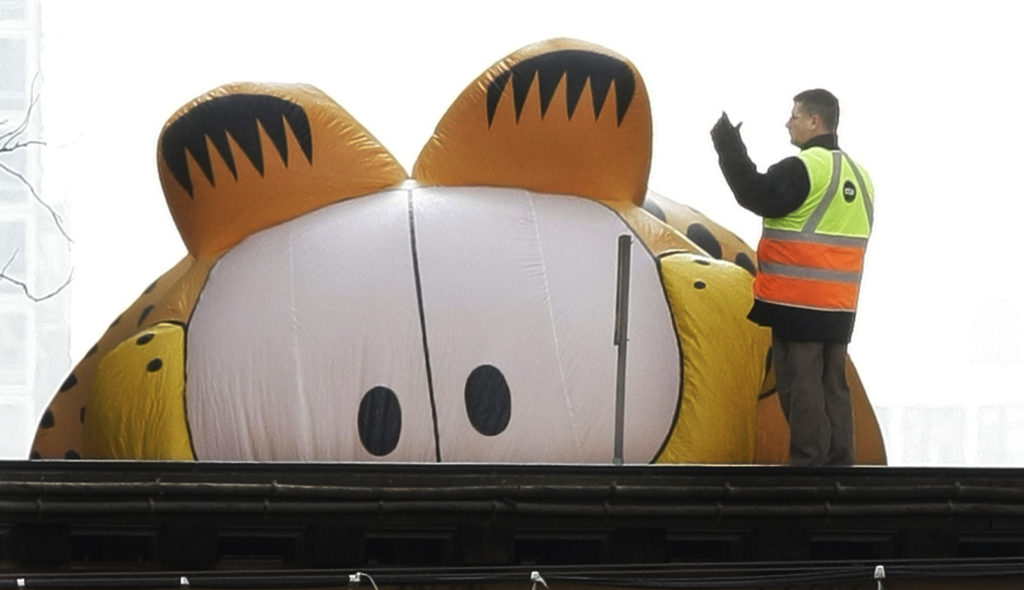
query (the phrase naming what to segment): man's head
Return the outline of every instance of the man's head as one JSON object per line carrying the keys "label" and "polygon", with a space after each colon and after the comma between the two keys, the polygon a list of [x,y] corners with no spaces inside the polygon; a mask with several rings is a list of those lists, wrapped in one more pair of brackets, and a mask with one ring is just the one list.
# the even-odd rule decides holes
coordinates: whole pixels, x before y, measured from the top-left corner
{"label": "man's head", "polygon": [[800,147],[807,143],[810,139],[819,135],[835,133],[838,125],[839,115],[839,106],[837,98],[829,91],[822,89],[810,89],[802,92],[793,97],[794,104],[791,116],[786,126],[789,131],[792,144]]}

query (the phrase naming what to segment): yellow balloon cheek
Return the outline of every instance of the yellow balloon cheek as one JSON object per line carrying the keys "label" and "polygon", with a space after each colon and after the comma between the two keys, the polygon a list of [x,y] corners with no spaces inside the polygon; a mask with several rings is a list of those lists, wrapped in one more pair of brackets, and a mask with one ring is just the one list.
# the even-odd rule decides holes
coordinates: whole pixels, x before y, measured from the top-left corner
{"label": "yellow balloon cheek", "polygon": [[663,451],[655,461],[662,463],[748,463],[753,462],[757,435],[757,402],[765,371],[765,360],[770,343],[770,332],[745,319],[752,302],[750,274],[738,266],[690,254],[676,254],[662,258],[662,270],[667,293],[683,354],[683,382],[680,407],[675,426]]}
{"label": "yellow balloon cheek", "polygon": [[89,404],[86,408],[83,429],[83,451],[86,458],[168,460],[194,460],[188,429],[185,404],[184,329],[181,325],[164,323],[149,328],[122,342],[101,360],[93,383]]}

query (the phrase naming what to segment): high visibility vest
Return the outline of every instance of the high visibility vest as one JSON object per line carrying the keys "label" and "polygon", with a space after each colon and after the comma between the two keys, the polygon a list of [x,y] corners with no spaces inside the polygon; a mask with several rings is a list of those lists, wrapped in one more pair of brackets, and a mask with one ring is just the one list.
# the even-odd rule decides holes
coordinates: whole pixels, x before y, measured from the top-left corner
{"label": "high visibility vest", "polygon": [[757,251],[758,269],[754,285],[754,295],[759,300],[788,306],[817,310],[855,312],[857,305],[865,252],[873,221],[873,186],[866,172],[841,151],[814,147],[801,151],[799,156],[806,166],[810,180],[810,191],[806,200],[797,210],[783,217],[764,219],[762,237]]}

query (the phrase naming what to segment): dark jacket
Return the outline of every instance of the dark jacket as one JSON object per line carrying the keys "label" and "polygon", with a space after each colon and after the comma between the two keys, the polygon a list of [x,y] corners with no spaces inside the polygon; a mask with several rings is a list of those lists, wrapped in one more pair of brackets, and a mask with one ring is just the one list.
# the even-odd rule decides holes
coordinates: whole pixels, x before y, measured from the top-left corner
{"label": "dark jacket", "polygon": [[[733,127],[724,116],[711,132],[723,174],[738,203],[745,208],[762,217],[782,217],[798,209],[806,199],[810,190],[810,181],[805,164],[796,155],[786,158],[769,167],[765,173],[759,173],[748,155],[737,127]],[[848,343],[851,339],[855,318],[854,312],[809,310],[755,299],[754,304],[747,317],[759,325],[771,327],[775,336],[791,341],[819,341]],[[829,134],[811,138],[801,149],[819,146],[828,149],[838,149],[837,135]]]}

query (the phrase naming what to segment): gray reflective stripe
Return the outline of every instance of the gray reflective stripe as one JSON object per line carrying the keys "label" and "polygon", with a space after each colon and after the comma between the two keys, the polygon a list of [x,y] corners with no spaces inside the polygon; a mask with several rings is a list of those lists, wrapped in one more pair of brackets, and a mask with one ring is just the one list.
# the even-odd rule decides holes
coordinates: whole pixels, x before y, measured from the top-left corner
{"label": "gray reflective stripe", "polygon": [[868,225],[869,231],[873,226],[873,202],[872,197],[868,192],[859,166],[847,155],[847,158],[850,164],[862,194],[868,219]]}
{"label": "gray reflective stripe", "polygon": [[764,238],[783,241],[795,241],[849,247],[857,247],[866,248],[867,238],[808,233],[770,228],[765,228],[762,234]]}
{"label": "gray reflective stripe", "polygon": [[828,208],[832,202],[837,192],[841,175],[842,155],[842,151],[832,151],[832,169],[830,182],[821,200],[801,230],[803,232],[814,232],[823,219]]}
{"label": "gray reflective stripe", "polygon": [[861,273],[855,272],[836,271],[814,268],[763,262],[759,264],[759,272],[787,277],[856,284],[861,280]]}

